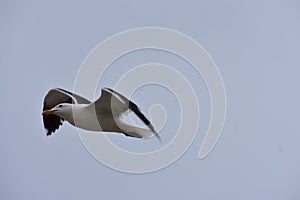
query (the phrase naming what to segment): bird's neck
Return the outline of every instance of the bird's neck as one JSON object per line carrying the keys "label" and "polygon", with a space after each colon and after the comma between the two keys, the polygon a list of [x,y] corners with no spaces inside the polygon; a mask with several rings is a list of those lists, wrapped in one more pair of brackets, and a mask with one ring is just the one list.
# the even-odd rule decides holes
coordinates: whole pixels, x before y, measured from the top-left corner
{"label": "bird's neck", "polygon": [[84,104],[70,104],[69,108],[63,112],[58,114],[60,115],[59,116],[63,118],[67,121],[71,123],[72,124],[74,124],[74,115],[76,115],[76,113],[80,113],[78,111],[83,109],[88,105]]}

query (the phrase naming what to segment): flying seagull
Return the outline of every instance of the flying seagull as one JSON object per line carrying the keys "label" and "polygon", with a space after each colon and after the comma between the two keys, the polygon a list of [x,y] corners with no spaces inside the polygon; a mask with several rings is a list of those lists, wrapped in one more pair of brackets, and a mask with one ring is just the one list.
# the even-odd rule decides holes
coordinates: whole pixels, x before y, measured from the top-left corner
{"label": "flying seagull", "polygon": [[[48,136],[55,132],[65,120],[76,127],[92,131],[109,132],[113,132],[122,133],[127,136],[139,138],[148,138],[154,135],[161,141],[160,137],[156,132],[150,122],[140,110],[137,105],[121,94],[109,88],[102,88],[101,95],[95,102],[91,102],[85,98],[63,89],[56,88],[50,90],[45,97],[42,115],[43,115],[43,121],[47,136]],[[130,125],[122,121],[122,116],[130,111],[134,112],[147,126],[150,129],[147,129]]]}

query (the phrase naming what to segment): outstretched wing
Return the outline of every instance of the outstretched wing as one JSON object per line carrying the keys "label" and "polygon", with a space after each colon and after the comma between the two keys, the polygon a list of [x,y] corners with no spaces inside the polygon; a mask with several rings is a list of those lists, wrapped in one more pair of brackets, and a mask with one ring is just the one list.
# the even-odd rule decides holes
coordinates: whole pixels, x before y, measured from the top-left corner
{"label": "outstretched wing", "polygon": [[[59,88],[54,88],[56,89],[51,89],[47,94],[44,99],[43,111],[46,110],[50,109],[61,103],[80,104],[88,104],[91,102],[90,101],[76,94],[74,94],[70,92]],[[47,136],[48,136],[55,132],[59,127],[63,123],[64,119],[59,117],[59,116],[52,114],[54,115],[49,115],[43,116],[43,121]]]}
{"label": "outstretched wing", "polygon": [[151,123],[140,110],[138,106],[134,103],[121,94],[109,88],[103,88],[102,91],[100,98],[95,101],[96,110],[98,111],[100,110],[103,112],[110,112],[114,114],[116,116],[118,116],[128,111],[132,111],[143,121],[145,125],[147,125],[150,130],[157,136],[159,140],[161,140],[159,136],[154,129],[153,125]]}

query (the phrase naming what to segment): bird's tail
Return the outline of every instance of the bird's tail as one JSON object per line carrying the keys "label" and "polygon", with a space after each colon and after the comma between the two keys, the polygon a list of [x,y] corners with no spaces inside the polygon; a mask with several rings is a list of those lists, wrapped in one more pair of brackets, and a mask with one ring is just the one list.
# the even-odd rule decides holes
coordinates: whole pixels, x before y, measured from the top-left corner
{"label": "bird's tail", "polygon": [[155,135],[156,133],[151,130],[139,127],[129,125],[129,124],[122,123],[118,123],[119,129],[120,127],[125,134],[126,135],[133,137],[142,138],[147,139]]}

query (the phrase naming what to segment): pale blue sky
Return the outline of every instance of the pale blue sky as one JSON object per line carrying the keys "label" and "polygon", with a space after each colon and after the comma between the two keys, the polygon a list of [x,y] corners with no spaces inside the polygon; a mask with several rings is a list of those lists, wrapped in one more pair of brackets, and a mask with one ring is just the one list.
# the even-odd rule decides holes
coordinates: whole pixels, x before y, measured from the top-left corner
{"label": "pale blue sky", "polygon": [[[0,60],[1,72],[0,86],[1,90],[0,189],[0,199],[131,199],[219,199],[247,199],[300,200],[300,167],[299,88],[300,6],[298,1],[282,1],[278,0],[262,1],[195,1],[176,3],[172,1],[112,1],[108,3],[97,1],[5,1],[0,2]],[[193,72],[189,66],[180,59],[166,53],[149,51],[138,52],[118,60],[99,84],[99,88],[103,86],[112,86],[120,74],[133,66],[147,62],[159,62],[170,65],[186,75],[197,90],[200,103],[202,118],[198,135],[190,149],[174,164],[162,170],[153,173],[137,175],[118,172],[101,164],[90,155],[82,145],[75,129],[67,123],[54,135],[46,138],[43,128],[41,116],[43,97],[50,88],[58,87],[71,90],[78,69],[86,55],[99,43],[108,37],[121,31],[143,26],[155,26],[175,29],[192,37],[204,46],[219,67],[227,90],[228,112],[223,134],[213,152],[205,160],[197,160],[198,153],[209,119],[209,98],[201,78],[193,76]],[[158,95],[147,99],[147,87],[135,96],[136,102],[146,110],[155,102],[165,103],[174,100],[172,96],[164,97],[164,91],[160,90]],[[113,140],[126,148],[137,145],[139,150],[158,148],[157,141],[141,141],[112,136]],[[173,111],[162,138],[168,141],[176,128],[177,111]],[[151,91],[156,89],[149,87]]]}

